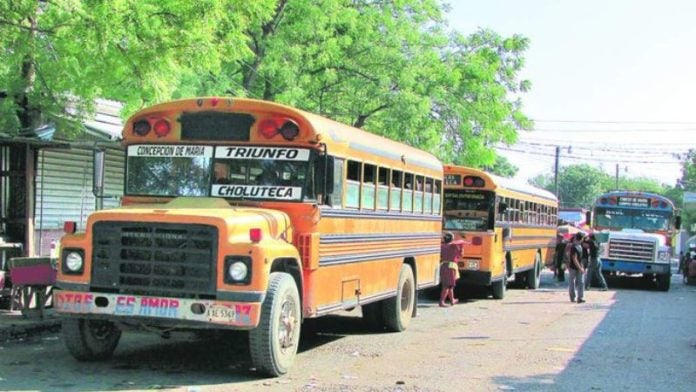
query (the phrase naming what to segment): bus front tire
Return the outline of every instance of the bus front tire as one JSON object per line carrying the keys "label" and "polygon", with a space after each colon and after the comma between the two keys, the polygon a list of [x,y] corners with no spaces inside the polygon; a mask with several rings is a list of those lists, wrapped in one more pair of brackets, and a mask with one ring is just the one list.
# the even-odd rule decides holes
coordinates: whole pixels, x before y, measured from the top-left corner
{"label": "bus front tire", "polygon": [[287,373],[293,362],[298,348],[300,333],[301,309],[299,295],[296,283],[289,274],[278,272],[270,273],[268,290],[262,306],[259,323],[257,327],[249,332],[249,343],[251,358],[253,365],[259,372],[269,376],[276,377]]}
{"label": "bus front tire", "polygon": [[529,289],[535,290],[539,288],[540,284],[541,262],[541,258],[538,252],[535,257],[534,267],[527,272],[527,284]]}
{"label": "bus front tire", "polygon": [[80,361],[94,361],[107,359],[111,357],[121,337],[121,331],[112,322],[101,320],[93,320],[74,318],[70,318],[62,320],[61,330],[62,336],[66,347],[73,357]]}
{"label": "bus front tire", "polygon": [[504,277],[500,280],[496,281],[491,284],[492,295],[494,299],[504,299],[506,290],[506,280]]}
{"label": "bus front tire", "polygon": [[657,275],[656,279],[657,283],[658,290],[663,291],[669,291],[670,287],[671,279],[671,275]]}
{"label": "bus front tire", "polygon": [[409,265],[403,263],[400,273],[397,288],[396,296],[388,299],[384,301],[384,323],[388,330],[395,332],[400,332],[405,330],[408,326],[410,322],[415,304],[415,281],[412,269]]}

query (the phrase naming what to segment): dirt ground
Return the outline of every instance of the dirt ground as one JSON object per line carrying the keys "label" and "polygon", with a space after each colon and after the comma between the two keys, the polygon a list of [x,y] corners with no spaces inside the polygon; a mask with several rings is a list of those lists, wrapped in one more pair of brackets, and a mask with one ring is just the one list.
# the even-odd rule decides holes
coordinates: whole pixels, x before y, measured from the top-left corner
{"label": "dirt ground", "polygon": [[288,375],[274,379],[258,378],[251,368],[245,337],[241,334],[204,338],[179,333],[168,340],[142,333],[125,335],[113,359],[100,363],[79,363],[68,354],[58,336],[50,335],[22,342],[7,343],[0,347],[0,390],[93,390],[258,391],[493,391],[501,390],[598,391],[687,391],[696,385],[696,367],[683,365],[693,362],[696,351],[696,286],[685,286],[675,274],[670,292],[652,290],[634,281],[611,281],[612,289],[605,292],[589,291],[584,304],[570,303],[565,285],[555,282],[549,272],[544,271],[540,290],[509,289],[504,300],[494,300],[477,293],[458,293],[465,302],[449,308],[439,308],[436,301],[422,294],[419,306],[419,315],[404,333],[372,332],[361,322],[359,309],[349,313],[322,318],[306,328],[295,364]]}

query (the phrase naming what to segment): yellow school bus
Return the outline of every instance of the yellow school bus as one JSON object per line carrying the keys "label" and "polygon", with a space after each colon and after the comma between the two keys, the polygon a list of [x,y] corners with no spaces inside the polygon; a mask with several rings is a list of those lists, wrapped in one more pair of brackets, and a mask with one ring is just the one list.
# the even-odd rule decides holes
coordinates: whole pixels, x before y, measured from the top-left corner
{"label": "yellow school bus", "polygon": [[504,297],[508,280],[519,284],[534,289],[538,288],[540,273],[546,261],[552,259],[555,245],[558,204],[557,198],[550,192],[522,183],[490,174],[473,168],[444,165],[445,182],[443,231],[453,232],[455,239],[462,239],[465,243],[459,265],[460,283],[491,287],[493,297],[500,300]]}
{"label": "yellow school bus", "polygon": [[416,312],[416,290],[437,285],[441,230],[442,164],[430,154],[408,146],[298,109],[270,102],[249,99],[208,97],[163,103],[139,111],[128,120],[122,133],[126,154],[125,189],[121,208],[94,212],[89,218],[84,233],[68,234],[62,239],[55,307],[63,318],[62,332],[69,352],[80,361],[111,357],[123,328],[134,327],[167,334],[169,330],[207,328],[248,330],[251,359],[258,372],[274,376],[286,373],[295,359],[302,320],[361,306],[364,317],[392,331],[403,331]]}

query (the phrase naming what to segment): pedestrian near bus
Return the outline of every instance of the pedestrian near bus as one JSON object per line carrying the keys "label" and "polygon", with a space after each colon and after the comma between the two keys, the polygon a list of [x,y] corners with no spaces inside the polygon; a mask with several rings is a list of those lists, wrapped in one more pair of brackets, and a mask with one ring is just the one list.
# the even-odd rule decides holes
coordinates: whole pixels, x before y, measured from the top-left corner
{"label": "pedestrian near bus", "polygon": [[589,257],[589,269],[586,277],[585,286],[586,290],[590,288],[593,282],[598,282],[600,291],[606,291],[608,287],[604,277],[601,272],[602,266],[601,260],[598,256],[599,252],[599,244],[594,234],[590,232],[586,237],[584,242],[586,243]]}
{"label": "pedestrian near bus", "polygon": [[582,262],[583,252],[582,243],[584,236],[582,232],[577,232],[573,238],[569,256],[568,270],[569,272],[569,293],[570,301],[573,302],[581,303],[585,302],[584,297],[584,277],[585,269]]}
{"label": "pedestrian near bus", "polygon": [[446,232],[443,236],[441,247],[440,281],[441,285],[441,292],[439,306],[445,307],[448,298],[453,305],[459,302],[454,296],[454,288],[459,275],[458,265],[457,263],[461,256],[464,242],[460,240],[454,242],[454,235],[450,232]]}

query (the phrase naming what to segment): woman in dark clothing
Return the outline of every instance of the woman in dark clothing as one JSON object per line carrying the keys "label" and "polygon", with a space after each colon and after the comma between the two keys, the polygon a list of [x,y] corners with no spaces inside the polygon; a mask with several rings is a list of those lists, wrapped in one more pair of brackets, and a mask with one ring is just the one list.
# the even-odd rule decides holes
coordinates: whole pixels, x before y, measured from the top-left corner
{"label": "woman in dark clothing", "polygon": [[454,296],[454,290],[459,274],[457,262],[461,256],[463,241],[453,241],[453,234],[448,232],[443,235],[443,241],[441,245],[441,257],[440,272],[441,292],[439,304],[442,307],[448,306],[444,302],[449,298],[452,305],[459,302]]}
{"label": "woman in dark clothing", "polygon": [[585,288],[589,289],[593,281],[599,282],[600,291],[606,291],[608,288],[607,284],[601,272],[602,265],[601,260],[598,256],[599,248],[599,244],[592,232],[587,236],[586,236],[584,241],[587,245],[587,249],[589,258],[589,268],[585,283]]}

